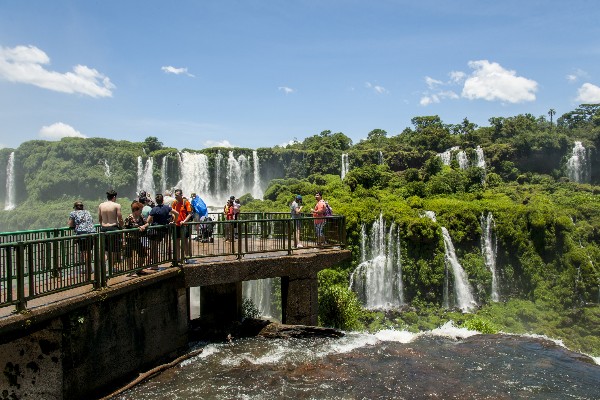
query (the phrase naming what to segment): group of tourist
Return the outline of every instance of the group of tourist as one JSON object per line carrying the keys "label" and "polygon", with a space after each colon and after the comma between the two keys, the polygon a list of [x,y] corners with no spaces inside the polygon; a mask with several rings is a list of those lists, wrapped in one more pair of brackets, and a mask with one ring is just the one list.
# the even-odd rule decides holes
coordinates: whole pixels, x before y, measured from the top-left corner
{"label": "group of tourist", "polygon": [[[123,229],[137,229],[140,233],[136,235],[125,235],[125,257],[130,258],[133,251],[137,253],[139,263],[153,263],[157,259],[158,243],[164,239],[166,233],[164,226],[175,223],[175,235],[180,244],[180,256],[186,263],[191,254],[190,230],[186,224],[191,221],[200,222],[208,220],[206,206],[196,193],[191,193],[191,201],[184,197],[181,189],[176,189],[171,197],[171,192],[167,191],[163,194],[157,193],[153,201],[145,191],[140,191],[137,198],[131,203],[131,213],[123,220],[121,206],[117,201],[117,192],[113,190],[106,192],[107,200],[98,205],[98,219],[101,232],[107,233],[104,244],[107,253],[111,260],[119,260],[121,255],[122,236],[110,233]],[[77,242],[86,263],[91,259],[90,254],[93,247],[93,240],[90,234],[95,233],[93,218],[90,212],[84,209],[84,204],[80,201],[76,201],[67,222],[77,235],[88,235],[79,238]],[[331,209],[327,202],[323,200],[321,191],[315,194],[316,206],[310,211],[314,219],[314,223],[317,245],[325,244],[324,227],[326,223],[326,216],[331,215]],[[296,195],[290,207],[291,214],[295,227],[294,243],[296,248],[302,248],[300,237],[303,200],[302,195]],[[223,210],[225,220],[230,221],[239,219],[241,204],[238,198],[230,196]],[[232,224],[225,224],[225,242],[231,242],[239,236]],[[200,240],[200,225],[197,225],[197,240]],[[145,251],[149,246],[151,252],[149,260]],[[196,208],[199,201],[205,208]],[[191,202],[196,203],[193,208]],[[148,227],[153,227],[148,232]]]}

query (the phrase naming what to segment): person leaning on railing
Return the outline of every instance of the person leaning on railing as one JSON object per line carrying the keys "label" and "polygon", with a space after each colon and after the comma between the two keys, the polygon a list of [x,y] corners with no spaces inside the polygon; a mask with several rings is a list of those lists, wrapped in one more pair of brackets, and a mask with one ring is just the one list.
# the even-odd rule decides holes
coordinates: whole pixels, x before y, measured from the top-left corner
{"label": "person leaning on railing", "polygon": [[135,201],[131,205],[132,213],[125,219],[124,226],[125,229],[131,229],[138,228],[140,232],[128,232],[126,236],[126,247],[125,256],[130,268],[131,268],[133,252],[135,251],[138,256],[138,263],[137,267],[144,265],[146,256],[146,247],[148,247],[148,242],[147,237],[143,234],[148,226],[148,223],[143,219],[142,212],[144,206],[141,202]]}
{"label": "person leaning on railing", "polygon": [[[314,218],[323,217],[326,213],[326,206],[325,202],[322,197],[322,192],[316,192],[315,197],[317,202],[315,206],[311,211]],[[315,232],[318,246],[325,244],[324,227],[326,220],[324,219],[314,219]]]}
{"label": "person leaning on railing", "polygon": [[[76,235],[85,235],[95,233],[95,230],[92,216],[88,211],[84,209],[84,205],[80,200],[74,203],[73,210],[70,214],[67,223],[68,226],[74,229]],[[79,238],[76,243],[77,243],[86,263],[88,262],[94,241],[90,236],[85,238]]]}
{"label": "person leaning on railing", "polygon": [[156,204],[149,213],[147,224],[153,228],[147,233],[151,242],[150,244],[152,255],[152,263],[158,262],[158,244],[164,239],[166,232],[166,227],[172,220],[176,220],[178,216],[178,212],[167,205],[163,204],[163,195],[159,193],[155,196]]}

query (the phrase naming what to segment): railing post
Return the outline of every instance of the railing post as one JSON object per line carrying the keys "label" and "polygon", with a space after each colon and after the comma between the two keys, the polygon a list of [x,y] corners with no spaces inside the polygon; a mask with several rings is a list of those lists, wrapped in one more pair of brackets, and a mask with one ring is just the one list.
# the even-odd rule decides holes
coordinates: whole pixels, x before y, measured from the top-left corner
{"label": "railing post", "polygon": [[16,261],[17,283],[17,303],[16,307],[18,312],[24,311],[26,309],[25,288],[25,277],[24,242],[18,242],[16,249]]}
{"label": "railing post", "polygon": [[235,232],[237,232],[237,257],[235,258],[241,259],[243,256],[242,238],[241,223],[239,220],[235,220],[234,225],[234,240],[235,238]]}
{"label": "railing post", "polygon": [[100,261],[100,281],[101,287],[107,287],[108,276],[107,272],[106,251],[105,247],[106,241],[106,233],[102,232],[99,235],[99,239]]}
{"label": "railing post", "polygon": [[94,289],[99,289],[103,286],[102,283],[102,276],[101,272],[102,268],[103,250],[101,246],[102,241],[100,233],[96,233],[93,239],[95,241],[95,245],[93,248],[93,253],[94,259],[93,257],[94,269]]}
{"label": "railing post", "polygon": [[287,237],[287,249],[288,255],[292,255],[292,228],[291,223],[294,222],[290,219],[289,219],[285,221],[284,232],[284,241]]}

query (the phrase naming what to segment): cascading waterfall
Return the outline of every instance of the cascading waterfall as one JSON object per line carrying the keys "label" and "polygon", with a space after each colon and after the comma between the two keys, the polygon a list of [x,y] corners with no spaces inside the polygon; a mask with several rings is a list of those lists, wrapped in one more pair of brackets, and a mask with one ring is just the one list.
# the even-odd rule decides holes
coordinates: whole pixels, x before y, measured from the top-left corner
{"label": "cascading waterfall", "polygon": [[247,179],[250,174],[252,170],[249,159],[243,154],[238,156],[238,163],[240,167],[240,175],[241,187],[237,187],[237,191],[231,193],[234,194],[238,197],[244,194],[249,192],[248,187],[248,179]]}
{"label": "cascading waterfall", "polygon": [[192,192],[196,192],[201,196],[209,191],[210,187],[210,179],[208,158],[205,154],[184,152],[179,154],[180,180],[177,184],[178,188],[182,189],[184,195],[189,196]]}
{"label": "cascading waterfall", "polygon": [[486,167],[486,163],[483,150],[479,145],[476,148],[476,157],[477,155],[476,165],[477,167],[485,169]]}
{"label": "cascading waterfall", "polygon": [[104,159],[104,163],[105,175],[107,178],[110,178],[111,176],[110,166],[107,159]]}
{"label": "cascading waterfall", "polygon": [[149,157],[144,164],[141,156],[138,156],[137,163],[137,191],[138,193],[143,190],[149,193],[155,193],[155,188],[153,174],[153,166],[154,162],[153,157]]}
{"label": "cascading waterfall", "polygon": [[[467,275],[459,262],[449,233],[445,227],[441,227],[442,231],[445,249],[445,253],[446,269],[450,264],[454,279],[454,288],[457,306],[464,312],[470,312],[477,304],[474,299]],[[444,302],[449,304],[449,299]]]}
{"label": "cascading waterfall", "polygon": [[218,197],[222,196],[221,181],[222,177],[221,176],[221,167],[223,159],[223,156],[219,150],[215,156],[215,169],[214,194],[217,198]]}
{"label": "cascading waterfall", "polygon": [[341,158],[341,179],[343,180],[346,175],[347,174],[349,169],[349,165],[348,154],[346,153],[342,153]]}
{"label": "cascading waterfall", "polygon": [[459,146],[455,146],[441,153],[436,154],[441,158],[444,165],[450,165],[451,161],[452,152],[459,151]]}
{"label": "cascading waterfall", "polygon": [[228,193],[236,192],[243,186],[243,182],[241,174],[241,167],[239,162],[234,156],[233,151],[229,151],[229,154],[227,162],[227,189]]}
{"label": "cascading waterfall", "polygon": [[[356,293],[367,309],[399,307],[404,304],[404,299],[402,278],[401,249],[399,230],[394,222],[387,230],[382,214],[379,219],[374,222],[368,240],[366,235],[362,238],[363,242],[369,241],[369,259],[360,263],[350,277],[350,288]],[[368,258],[361,253],[361,259]],[[361,245],[361,248],[366,248],[366,245]],[[361,232],[365,231],[361,227]]]}
{"label": "cascading waterfall", "polygon": [[161,180],[161,193],[164,193],[167,189],[168,160],[168,156],[163,156],[161,166],[160,172]]}
{"label": "cascading waterfall", "polygon": [[15,157],[15,152],[11,152],[8,159],[6,171],[6,190],[4,210],[13,210],[16,206],[16,198],[15,175],[14,167]]}
{"label": "cascading waterfall", "polygon": [[587,151],[580,141],[576,141],[572,150],[572,154],[567,163],[567,174],[570,180],[580,183],[589,183],[591,174],[591,165],[589,161],[589,155]]}
{"label": "cascading waterfall", "polygon": [[469,161],[465,151],[461,150],[456,154],[456,158],[458,162],[459,166],[459,168],[463,170],[469,167]]}
{"label": "cascading waterfall", "polygon": [[252,197],[256,199],[262,199],[264,194],[261,186],[260,173],[260,169],[259,158],[256,150],[254,150],[252,154],[253,160],[253,184]]}
{"label": "cascading waterfall", "polygon": [[268,278],[266,279],[262,279],[243,282],[243,296],[251,300],[258,309],[262,317],[275,317],[275,308],[272,299],[272,295],[274,288],[274,283],[272,278]]}
{"label": "cascading waterfall", "polygon": [[365,262],[367,254],[366,253],[366,243],[367,239],[366,230],[366,226],[363,224],[361,224],[361,235],[360,239],[361,257],[361,263]]}
{"label": "cascading waterfall", "polygon": [[480,219],[482,232],[481,239],[481,249],[485,264],[492,274],[492,278],[491,297],[492,301],[497,302],[500,300],[499,291],[499,282],[496,267],[497,238],[495,234],[495,222],[492,213],[488,212],[486,217],[483,212]]}
{"label": "cascading waterfall", "polygon": [[378,154],[378,162],[381,166],[382,165],[384,164],[384,160],[382,151],[379,151]]}

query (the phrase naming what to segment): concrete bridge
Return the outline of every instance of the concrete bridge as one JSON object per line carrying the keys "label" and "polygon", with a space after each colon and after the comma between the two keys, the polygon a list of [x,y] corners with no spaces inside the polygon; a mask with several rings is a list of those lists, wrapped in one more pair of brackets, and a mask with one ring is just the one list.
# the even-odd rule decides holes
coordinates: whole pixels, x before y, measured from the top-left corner
{"label": "concrete bridge", "polygon": [[[289,219],[269,217],[231,223],[216,221],[212,241],[196,240],[194,225],[190,237],[178,240],[169,227],[157,250],[142,249],[144,242],[136,231],[124,231],[117,234],[123,246],[134,243],[132,248],[111,252],[106,247],[112,239],[101,234],[92,235],[94,249],[85,254],[76,242],[79,238],[67,234],[58,238],[34,239],[0,243],[2,305],[0,319],[0,365],[4,370],[0,386],[16,398],[71,398],[94,397],[107,388],[129,380],[137,374],[176,357],[188,349],[190,316],[190,288],[200,287],[200,319],[203,325],[226,330],[242,318],[242,281],[281,277],[282,323],[316,325],[318,312],[317,273],[351,257],[345,248],[345,226],[343,217],[332,217],[327,221],[326,243],[322,245],[315,236],[310,217],[302,220],[300,243],[295,243],[295,228]],[[148,271],[147,275],[129,276],[133,272]],[[15,312],[6,312],[13,305]],[[190,251],[184,253],[187,244]]]}

